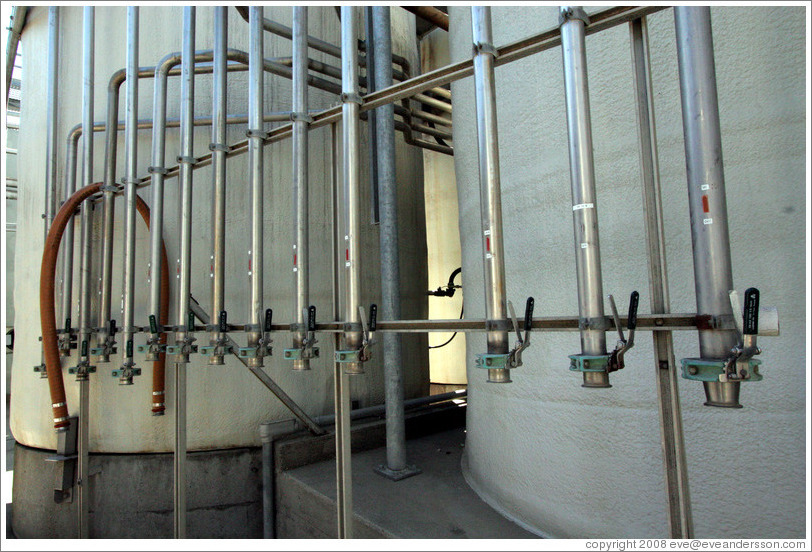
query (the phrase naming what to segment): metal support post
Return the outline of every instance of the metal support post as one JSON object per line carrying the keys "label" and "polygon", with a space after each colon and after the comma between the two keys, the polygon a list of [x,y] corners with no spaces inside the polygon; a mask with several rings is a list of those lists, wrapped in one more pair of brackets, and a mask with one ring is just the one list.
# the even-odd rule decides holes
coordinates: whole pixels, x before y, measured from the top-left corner
{"label": "metal support post", "polygon": [[[89,538],[89,532],[89,374],[92,368],[89,364],[88,350],[91,333],[90,304],[90,256],[91,222],[92,205],[86,201],[81,208],[80,267],[79,340],[81,347],[76,370],[79,387],[78,478],[77,482],[78,496],[78,538]],[[84,7],[83,19],[83,187],[93,183],[93,165],[94,143],[93,120],[94,113],[95,15],[95,7]]]}
{"label": "metal support post", "polygon": [[[125,134],[125,214],[123,274],[123,339],[126,346],[124,360],[120,372],[119,385],[132,385],[136,371],[133,354],[134,320],[135,245],[137,177],[137,137],[138,105],[139,7],[127,7],[127,62]],[[113,126],[113,120],[107,123]]]}
{"label": "metal support post", "polygon": [[[352,475],[351,446],[351,429],[350,420],[351,402],[348,376],[342,371],[342,363],[334,362],[334,401],[335,423],[336,469],[337,537],[347,539],[353,537]],[[334,320],[338,320],[341,309],[341,271],[339,267],[339,246],[342,242],[340,232],[342,226],[340,204],[338,178],[338,139],[337,126],[334,122],[331,126],[331,144],[329,161],[331,170],[330,175],[332,206],[331,213],[333,250],[332,261],[332,315]],[[333,337],[335,351],[339,350],[341,343],[341,333],[335,333]]]}
{"label": "metal support post", "polygon": [[[213,240],[211,264],[212,290],[212,311],[215,321],[225,318],[225,254],[226,214],[226,155],[229,149],[226,142],[227,94],[227,75],[228,7],[216,7],[214,29],[214,70],[212,92],[212,143],[209,147],[212,151],[213,209]],[[215,347],[208,361],[209,365],[224,365],[224,355],[228,353],[220,325],[210,333],[210,345]]]}
{"label": "metal support post", "polygon": [[[345,297],[344,312],[344,319],[347,329],[344,334],[343,352],[358,352],[362,345],[362,335],[359,312],[360,300],[360,162],[360,109],[362,101],[359,92],[358,63],[358,43],[356,36],[358,17],[358,8],[351,6],[341,6],[342,75],[343,166],[344,208],[345,212],[344,253],[345,263],[344,293]],[[350,374],[360,374],[364,372],[360,354],[355,361],[343,362],[345,371]]]}
{"label": "metal support post", "polygon": [[[395,145],[394,104],[387,104],[376,109],[375,135],[370,138],[376,145],[376,157],[373,161],[377,166],[379,202],[379,220],[381,287],[381,313],[384,320],[399,320],[401,316],[397,208],[396,157]],[[400,335],[392,333],[382,336],[385,378],[386,428],[386,464],[378,466],[375,471],[389,479],[400,480],[422,472],[417,467],[407,464],[405,429],[403,373]],[[392,42],[389,6],[373,6],[366,11],[372,15],[372,22],[366,26],[372,29],[372,36],[367,39],[367,54],[375,53],[367,67],[374,66],[374,89],[383,89],[392,85]]]}
{"label": "metal support post", "polygon": [[[718,317],[732,317],[733,313],[728,293],[733,286],[725,187],[710,12],[708,7],[674,7],[686,160],[697,310],[698,314],[706,314]],[[700,358],[708,360],[723,360],[728,358],[738,339],[736,331],[707,329],[699,331]],[[739,407],[740,382],[703,382],[708,406]]]}
{"label": "metal support post", "polygon": [[[649,278],[652,314],[664,314],[670,311],[661,193],[659,174],[655,118],[652,91],[647,21],[645,17],[630,22],[630,38],[635,90],[644,207],[648,253]],[[674,357],[672,331],[653,331],[655,366],[662,446],[668,502],[669,534],[671,538],[693,538],[693,530],[686,461],[678,387],[678,377]]]}
{"label": "metal support post", "polygon": [[574,357],[588,358],[597,368],[583,368],[583,387],[610,387],[607,368],[609,356],[606,350],[603,292],[601,270],[590,111],[585,46],[585,28],[589,20],[581,7],[562,7],[560,11],[560,25],[565,87],[572,194],[572,205],[579,307],[579,314],[581,318],[581,355],[572,355],[571,359],[575,362]]}
{"label": "metal support post", "polygon": [[247,134],[248,138],[248,158],[251,189],[251,248],[248,253],[248,271],[251,285],[250,330],[248,334],[247,347],[250,351],[249,366],[260,367],[264,365],[263,359],[269,344],[265,342],[266,336],[262,330],[263,306],[263,273],[264,269],[263,242],[263,215],[265,208],[263,196],[263,154],[262,141],[265,135],[262,126],[262,118],[264,102],[264,76],[263,69],[264,35],[262,26],[263,14],[263,6],[249,8],[249,97],[248,101],[249,119]]}
{"label": "metal support post", "polygon": [[[487,333],[487,357],[506,359],[509,352],[509,344],[506,320],[507,319],[501,195],[494,67],[496,51],[493,45],[490,6],[475,6],[471,8],[474,50],[473,62],[476,106],[479,161],[480,195],[486,318],[494,329]],[[488,369],[488,383],[507,383],[511,381],[508,368],[489,368],[488,360],[480,355],[477,359],[477,365]]]}
{"label": "metal support post", "polygon": [[46,173],[45,210],[44,215],[46,236],[56,212],[57,153],[56,139],[57,129],[58,85],[59,47],[59,7],[53,5],[49,8],[48,23],[49,28],[48,51],[48,79],[47,86],[48,94],[46,118]]}

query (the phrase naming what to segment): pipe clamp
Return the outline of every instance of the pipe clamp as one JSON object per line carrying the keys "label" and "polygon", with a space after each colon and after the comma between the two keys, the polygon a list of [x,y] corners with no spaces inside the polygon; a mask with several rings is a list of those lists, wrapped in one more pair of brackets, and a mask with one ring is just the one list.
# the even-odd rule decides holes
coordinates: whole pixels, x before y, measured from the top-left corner
{"label": "pipe clamp", "polygon": [[473,42],[473,55],[475,56],[479,54],[488,54],[496,58],[498,57],[498,51],[493,44],[489,43],[479,42]]}
{"label": "pipe clamp", "polygon": [[246,137],[251,138],[260,138],[264,140],[268,138],[268,132],[261,129],[246,129]]}
{"label": "pipe clamp", "polygon": [[609,364],[611,358],[611,354],[599,355],[590,355],[579,354],[575,355],[569,355],[570,361],[569,371],[590,372],[604,372],[608,373]]}
{"label": "pipe clamp", "polygon": [[363,100],[360,95],[354,92],[346,93],[348,92],[341,92],[341,99],[342,103],[355,103],[359,105],[363,105]]}
{"label": "pipe clamp", "polygon": [[149,174],[157,174],[164,175],[168,174],[169,170],[164,167],[150,166],[146,169]]}
{"label": "pipe clamp", "polygon": [[583,318],[579,318],[579,330],[608,330],[610,326],[608,319],[605,317],[599,317],[587,318],[581,317]]}
{"label": "pipe clamp", "polygon": [[294,122],[305,122],[310,124],[314,121],[313,117],[306,113],[294,112],[290,112],[290,120]]}
{"label": "pipe clamp", "polygon": [[197,163],[198,159],[193,156],[178,156],[177,155],[176,160],[178,164],[189,164],[193,165]]}
{"label": "pipe clamp", "polygon": [[589,25],[590,21],[588,16],[583,8],[579,6],[569,6],[565,7],[562,7],[559,13],[559,27],[570,20],[581,20],[585,25]]}
{"label": "pipe clamp", "polygon": [[227,153],[231,152],[232,148],[229,146],[225,144],[219,143],[210,143],[208,147],[209,151],[221,151]]}

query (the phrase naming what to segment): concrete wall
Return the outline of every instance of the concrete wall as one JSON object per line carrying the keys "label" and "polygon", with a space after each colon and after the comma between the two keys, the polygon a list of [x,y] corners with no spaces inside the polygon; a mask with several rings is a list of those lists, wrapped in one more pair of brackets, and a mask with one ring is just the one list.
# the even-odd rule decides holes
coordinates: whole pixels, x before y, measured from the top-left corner
{"label": "concrete wall", "polygon": [[[805,12],[801,7],[712,8],[735,287],[741,291],[750,285],[761,288],[763,304],[779,307],[782,335],[762,340],[765,381],[742,386],[743,410],[704,408],[701,385],[681,379],[680,384],[695,530],[698,537],[803,538],[806,513],[804,423],[807,353],[805,337],[805,172]],[[612,376],[612,389],[581,389],[581,377],[568,371],[567,355],[580,352],[578,333],[539,333],[509,385],[485,384],[486,375],[473,368],[473,355],[486,351],[484,335],[468,338],[469,413],[465,463],[468,480],[486,501],[536,532],[556,537],[663,537],[668,533],[651,338],[641,333],[623,371]],[[496,69],[508,296],[516,305],[533,294],[537,317],[578,314],[561,52],[556,48]],[[618,295],[623,310],[630,290],[641,291],[641,312],[648,312],[649,297],[628,27],[621,26],[587,38],[588,60],[605,293]],[[650,16],[651,47],[672,312],[696,312],[680,104],[672,10]],[[469,78],[453,84],[456,175],[458,179],[463,272],[466,276],[465,312],[470,317],[484,317],[473,80]],[[498,46],[557,26],[557,7],[493,8],[494,39]],[[470,9],[451,6],[451,62],[471,56]],[[675,334],[676,359],[699,354],[695,332]]]}
{"label": "concrete wall", "polygon": [[[47,8],[33,8],[22,38],[27,55],[22,84],[24,98],[20,139],[20,201],[15,293],[19,331],[12,392],[11,426],[18,441],[29,446],[51,448],[55,446],[47,384],[31,371],[40,362],[38,292],[42,244],[39,228],[43,202],[46,82]],[[226,366],[210,367],[197,355],[188,369],[189,448],[193,450],[259,445],[258,428],[260,422],[292,416],[236,359],[228,359]],[[102,452],[159,452],[172,450],[174,395],[172,363],[167,368],[167,417],[155,418],[150,415],[152,368],[136,353],[136,362],[144,371],[132,387],[119,387],[109,371],[120,367],[121,355],[99,368],[91,383],[91,450]],[[265,302],[280,323],[293,321],[291,249],[292,238],[291,143],[281,142],[265,148]],[[421,153],[398,139],[398,163],[403,316],[426,319],[425,225]],[[311,299],[323,321],[330,318],[330,219],[329,174],[330,128],[321,128],[310,133]],[[229,160],[226,295],[230,323],[247,322],[249,299],[248,259],[250,220],[247,155]],[[69,129],[81,120],[81,8],[64,6],[61,10],[59,133],[59,185],[61,190],[65,162],[64,139]],[[280,352],[291,344],[289,336],[275,334],[275,356],[266,360],[266,370],[311,415],[332,411],[332,348],[329,336],[320,335],[322,354],[309,373],[292,373]],[[105,119],[108,78],[125,64],[126,8],[102,6],[96,8],[95,120]],[[191,286],[193,295],[210,311],[210,248],[211,170],[206,168],[194,172],[193,272]],[[166,53],[181,50],[181,7],[141,7],[139,65],[155,65]],[[406,395],[415,396],[429,390],[425,337],[404,337]],[[147,325],[147,285],[148,235],[139,219],[137,223],[135,324]],[[375,227],[363,225],[364,305],[379,298],[378,236]],[[353,378],[353,398],[366,405],[383,403],[383,371],[379,349],[364,376]],[[177,178],[166,182],[164,231],[172,275],[179,250]],[[413,68],[419,67],[412,17],[396,9],[393,14],[395,51],[409,58]],[[311,7],[309,33],[334,43],[339,43],[339,22],[333,7]],[[291,109],[290,81],[266,74],[265,110],[274,111]],[[113,317],[120,321],[123,204],[118,200],[116,216],[117,237],[114,250]],[[228,113],[247,113],[247,73],[229,74]],[[229,47],[247,51],[248,27],[233,8],[229,10]],[[213,9],[198,8],[196,49],[212,47]],[[196,80],[196,116],[211,113],[210,76]],[[139,117],[151,119],[153,79],[143,79],[139,86]],[[139,132],[138,163],[142,176],[150,164],[151,131]],[[290,56],[290,41],[266,37],[265,56]],[[313,89],[309,97],[312,110],[338,104],[339,97]],[[179,117],[179,79],[170,77],[168,117]],[[211,128],[201,126],[195,134],[195,155],[207,154]],[[104,138],[96,133],[94,180],[103,176]],[[290,26],[291,8],[267,6],[264,15]],[[168,130],[166,163],[173,164],[178,151],[178,130]],[[68,404],[73,413],[78,399],[77,385],[65,370]],[[245,139],[245,125],[229,126],[227,143]],[[94,258],[92,310],[97,311],[98,254]],[[368,213],[368,177],[364,166],[361,207]],[[119,138],[117,175],[123,175],[123,132]],[[338,60],[311,50],[311,57],[338,66]],[[97,209],[94,230],[96,245],[100,235],[100,213]],[[176,308],[174,277],[170,323]],[[120,118],[127,102],[122,88]],[[147,188],[140,193],[150,204],[151,194]],[[206,344],[207,336],[198,334],[198,343]],[[74,291],[74,319],[78,289]],[[75,354],[64,366],[76,363]],[[242,344],[244,335],[234,336]]]}

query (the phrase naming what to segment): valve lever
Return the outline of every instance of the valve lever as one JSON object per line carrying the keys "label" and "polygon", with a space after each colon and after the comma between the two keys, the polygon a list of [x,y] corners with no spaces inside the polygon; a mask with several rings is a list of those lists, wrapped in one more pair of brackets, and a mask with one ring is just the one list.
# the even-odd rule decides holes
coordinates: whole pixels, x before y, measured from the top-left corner
{"label": "valve lever", "polygon": [[219,326],[218,331],[221,333],[225,333],[228,331],[227,316],[227,312],[224,310],[219,313]]}
{"label": "valve lever", "polygon": [[609,363],[607,367],[607,372],[612,372],[625,368],[624,354],[634,346],[634,337],[636,326],[639,301],[639,293],[636,291],[632,291],[630,297],[628,315],[627,319],[628,339],[624,336],[623,329],[617,310],[613,295],[608,296],[614,322],[618,332],[619,339],[614,350],[610,355]]}

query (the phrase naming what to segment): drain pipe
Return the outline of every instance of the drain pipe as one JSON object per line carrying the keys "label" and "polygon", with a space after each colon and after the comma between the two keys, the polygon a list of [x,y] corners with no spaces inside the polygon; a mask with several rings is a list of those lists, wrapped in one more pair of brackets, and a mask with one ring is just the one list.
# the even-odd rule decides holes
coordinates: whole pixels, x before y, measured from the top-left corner
{"label": "drain pipe", "polygon": [[[78,471],[77,487],[78,491],[78,538],[89,538],[89,373],[96,369],[90,366],[88,354],[91,333],[90,300],[90,254],[92,202],[85,202],[81,208],[80,241],[80,295],[78,320],[80,352],[76,369],[76,379],[79,384]],[[94,141],[93,122],[94,109],[95,19],[95,7],[84,7],[83,29],[83,189],[93,184]]]}
{"label": "drain pipe", "polygon": [[608,373],[609,356],[606,351],[605,322],[601,269],[590,111],[585,46],[585,28],[589,21],[583,8],[562,6],[559,17],[562,48],[572,193],[572,206],[580,321],[581,355],[570,355],[572,369],[583,373],[583,388],[610,388]]}
{"label": "drain pipe", "polygon": [[[315,309],[311,310],[309,304],[309,226],[308,203],[308,126],[311,119],[308,113],[308,89],[307,85],[308,61],[307,36],[308,20],[307,7],[293,7],[293,80],[292,85],[293,93],[292,110],[293,128],[292,143],[294,222],[293,251],[294,301],[293,323],[290,328],[294,330],[292,348],[285,350],[284,357],[293,361],[293,370],[301,371],[310,369],[310,359],[318,356],[318,348],[312,347],[315,340],[314,334],[309,329],[315,321]],[[314,316],[307,316],[312,311]]]}
{"label": "drain pipe", "polygon": [[[380,225],[379,229],[381,284],[381,315],[383,320],[399,320],[401,316],[397,207],[396,156],[395,146],[394,104],[388,103],[374,110],[376,116],[375,135],[369,139],[376,142],[378,184]],[[404,398],[401,335],[396,333],[384,333],[382,337],[385,376],[386,434],[387,449],[386,464],[375,467],[376,472],[390,479],[397,481],[422,472],[417,467],[407,464],[405,437]],[[372,18],[372,38],[368,37],[368,53],[374,66],[374,90],[382,90],[392,85],[392,42],[390,16],[390,6],[373,6],[371,10]]]}
{"label": "drain pipe", "polygon": [[174,538],[186,538],[186,479],[187,433],[186,406],[186,369],[192,347],[194,318],[190,316],[191,242],[193,155],[194,85],[195,7],[184,7],[183,18],[183,38],[182,53],[180,151],[178,162],[180,166],[179,180],[180,184],[181,216],[180,274],[178,290],[178,331],[176,337],[175,366],[176,370],[175,393],[176,410],[175,423],[174,486]]}
{"label": "drain pipe", "polygon": [[[488,383],[508,383],[512,381],[506,364],[509,348],[507,320],[501,193],[494,68],[496,50],[493,44],[490,6],[475,6],[471,9],[474,50],[474,72],[479,160],[480,196],[483,239],[484,275],[486,315],[491,331],[487,331],[487,355],[478,355],[477,366],[488,369]],[[501,360],[499,367],[491,368],[487,361],[497,362]]]}
{"label": "drain pipe", "polygon": [[248,140],[248,159],[251,188],[251,248],[248,253],[248,272],[251,284],[250,327],[247,338],[247,347],[240,351],[240,355],[247,357],[248,367],[263,367],[265,355],[270,353],[270,337],[262,332],[263,304],[263,241],[264,237],[263,216],[265,208],[263,196],[263,139],[268,135],[263,131],[262,118],[264,106],[264,75],[262,66],[264,47],[264,34],[262,29],[263,11],[264,7],[250,7],[249,38],[249,74],[248,99],[249,121],[246,133]]}
{"label": "drain pipe", "polygon": [[208,359],[209,365],[224,365],[224,355],[229,352],[223,332],[228,328],[224,304],[225,290],[224,282],[225,278],[226,190],[226,154],[229,149],[226,143],[227,91],[227,77],[228,7],[215,7],[214,36],[214,71],[212,89],[212,142],[209,147],[212,151],[213,221],[213,237],[211,263],[212,293],[212,312],[218,323],[210,335],[210,346],[215,347]]}
{"label": "drain pipe", "polygon": [[[733,287],[725,186],[710,12],[708,7],[674,7],[686,160],[697,310],[698,314],[732,318],[733,312],[728,293]],[[699,346],[701,359],[726,360],[739,339],[735,330],[699,329]],[[703,382],[708,406],[739,407],[740,382],[707,382]]]}
{"label": "drain pipe", "polygon": [[120,370],[119,385],[133,385],[133,376],[139,374],[140,370],[136,369],[133,358],[134,314],[135,236],[136,199],[138,178],[137,169],[137,137],[138,103],[139,7],[128,7],[127,16],[127,101],[125,123],[125,213],[123,273],[123,337],[125,344],[124,362]]}

